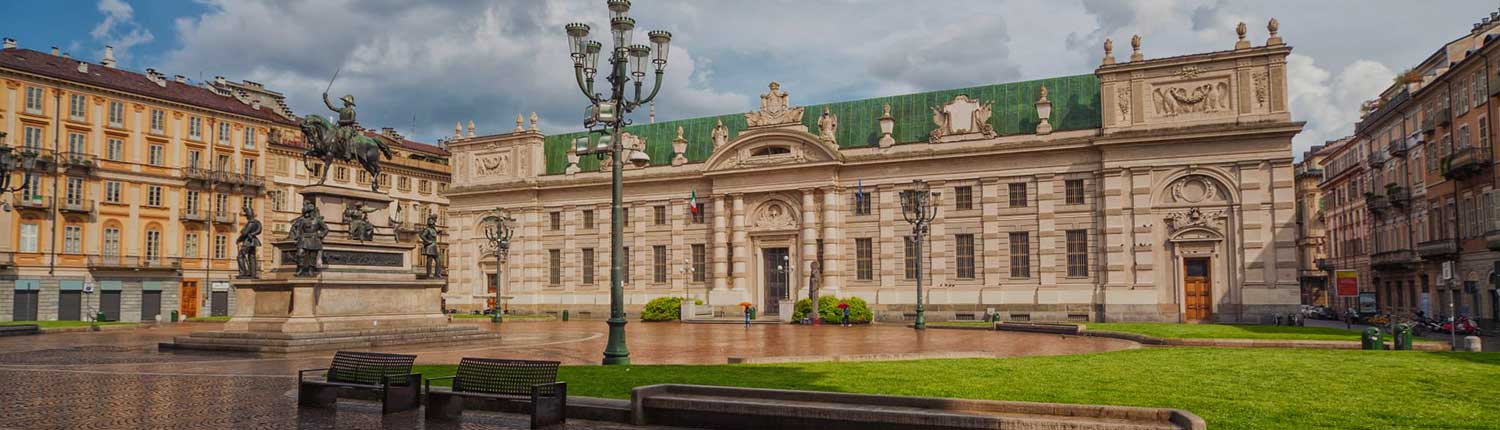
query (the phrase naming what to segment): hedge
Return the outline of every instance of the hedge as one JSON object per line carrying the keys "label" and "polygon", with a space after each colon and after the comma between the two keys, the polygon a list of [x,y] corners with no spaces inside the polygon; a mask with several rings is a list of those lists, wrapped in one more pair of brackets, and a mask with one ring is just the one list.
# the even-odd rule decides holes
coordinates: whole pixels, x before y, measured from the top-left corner
{"label": "hedge", "polygon": [[681,319],[681,304],[684,299],[680,297],[661,297],[652,300],[647,303],[641,315],[641,320],[648,322],[671,321],[676,321]]}
{"label": "hedge", "polygon": [[[819,314],[824,322],[831,322],[836,323],[842,321],[843,310],[837,306],[841,303],[848,303],[850,318],[850,323],[863,324],[871,322],[872,314],[864,300],[858,297],[839,298],[830,296],[821,296],[819,300]],[[811,306],[811,301],[805,298],[800,300],[795,304],[793,317],[793,321],[800,321],[808,316]]]}

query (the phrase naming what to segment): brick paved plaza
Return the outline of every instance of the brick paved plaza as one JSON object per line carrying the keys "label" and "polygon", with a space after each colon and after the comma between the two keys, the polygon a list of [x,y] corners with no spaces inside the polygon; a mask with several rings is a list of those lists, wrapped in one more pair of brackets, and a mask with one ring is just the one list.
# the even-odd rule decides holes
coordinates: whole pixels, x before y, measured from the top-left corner
{"label": "brick paved plaza", "polygon": [[[377,404],[354,401],[342,401],[337,412],[299,410],[295,405],[295,374],[298,369],[326,367],[330,353],[313,353],[283,357],[206,353],[157,353],[156,343],[194,331],[220,329],[220,324],[191,323],[120,331],[54,334],[0,338],[0,413],[0,428],[423,428],[423,420],[418,412],[380,416]],[[1079,353],[1130,348],[1130,342],[1107,339],[947,330],[918,333],[902,326],[882,325],[863,327],[758,325],[748,328],[739,325],[658,323],[634,323],[629,326],[631,354],[636,364],[723,364],[731,356],[762,356],[859,354],[886,352],[968,351],[1007,356]],[[425,345],[386,349],[381,351],[416,353],[420,364],[456,363],[461,356],[550,359],[572,364],[596,364],[604,345],[604,324],[596,320],[563,323],[508,322],[497,328],[503,336],[499,344]],[[526,419],[519,415],[474,412],[467,415],[462,428],[526,428]],[[623,428],[612,424],[588,423],[574,420],[568,428]]]}

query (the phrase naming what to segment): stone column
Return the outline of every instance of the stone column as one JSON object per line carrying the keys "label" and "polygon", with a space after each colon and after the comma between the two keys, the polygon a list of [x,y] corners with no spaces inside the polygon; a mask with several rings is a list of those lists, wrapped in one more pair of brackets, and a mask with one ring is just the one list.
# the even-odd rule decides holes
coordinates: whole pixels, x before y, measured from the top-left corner
{"label": "stone column", "polygon": [[1038,246],[1036,253],[1038,257],[1038,271],[1042,286],[1052,286],[1057,284],[1057,262],[1061,254],[1058,249],[1059,238],[1062,234],[1056,231],[1055,209],[1057,205],[1058,196],[1054,191],[1054,176],[1050,174],[1042,174],[1036,176],[1037,190],[1037,204]]}
{"label": "stone column", "polygon": [[824,262],[822,284],[820,288],[820,294],[836,295],[841,287],[843,276],[843,218],[841,194],[836,186],[823,189],[824,202],[823,206],[824,214],[822,221],[822,236],[824,240]]}
{"label": "stone column", "polygon": [[748,237],[745,230],[745,206],[742,194],[734,194],[733,198],[732,229],[732,244],[734,251],[734,257],[732,263],[733,278],[732,285],[734,291],[745,291],[749,283],[747,277],[747,258],[749,253],[748,244]]}
{"label": "stone column", "polygon": [[725,214],[726,208],[724,195],[713,196],[713,246],[712,287],[714,291],[721,291],[727,289],[731,273],[728,269],[728,244],[729,235],[727,222]]}
{"label": "stone column", "polygon": [[801,241],[802,245],[801,266],[797,275],[799,285],[794,285],[792,291],[796,291],[800,288],[809,288],[808,298],[811,294],[810,285],[811,268],[816,259],[818,250],[817,243],[818,236],[817,223],[816,200],[814,194],[814,189],[801,189],[802,199]]}

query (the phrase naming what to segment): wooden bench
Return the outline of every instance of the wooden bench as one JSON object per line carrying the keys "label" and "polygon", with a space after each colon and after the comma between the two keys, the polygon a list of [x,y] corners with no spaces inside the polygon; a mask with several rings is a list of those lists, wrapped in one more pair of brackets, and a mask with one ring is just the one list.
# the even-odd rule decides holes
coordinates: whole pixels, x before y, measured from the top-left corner
{"label": "wooden bench", "polygon": [[[566,415],[566,382],[556,382],[560,362],[504,359],[474,358],[462,358],[454,376],[426,379],[427,404],[426,417],[433,420],[455,420],[461,418],[465,399],[472,399],[510,404],[519,404],[531,414],[531,429],[563,423]],[[432,388],[432,381],[452,379],[452,389]]]}
{"label": "wooden bench", "polygon": [[18,325],[0,325],[0,336],[36,335],[41,333],[41,332],[38,324],[20,324]]}
{"label": "wooden bench", "polygon": [[[376,392],[382,400],[382,413],[391,413],[417,409],[420,405],[421,376],[410,372],[416,355],[340,351],[335,354],[330,368],[300,370],[298,376],[299,383],[298,406],[315,407],[331,407],[335,405],[340,389]],[[326,371],[322,380],[308,378],[306,373]]]}

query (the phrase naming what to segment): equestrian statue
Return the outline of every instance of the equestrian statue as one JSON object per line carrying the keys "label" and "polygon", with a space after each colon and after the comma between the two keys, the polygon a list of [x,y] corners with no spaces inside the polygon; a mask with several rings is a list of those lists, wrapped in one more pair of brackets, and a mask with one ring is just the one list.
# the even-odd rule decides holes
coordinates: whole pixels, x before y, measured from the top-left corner
{"label": "equestrian statue", "polygon": [[[325,182],[329,168],[337,161],[356,162],[369,174],[372,191],[379,192],[381,156],[389,160],[393,155],[390,148],[383,140],[367,136],[359,130],[357,124],[354,97],[350,94],[340,98],[341,106],[335,106],[329,99],[327,90],[321,94],[327,108],[338,114],[337,125],[325,118],[314,114],[305,115],[300,125],[307,147],[304,153],[304,166],[310,171],[314,170],[311,159],[321,160],[323,168],[318,172],[320,185]],[[329,85],[330,90],[333,81]]]}

